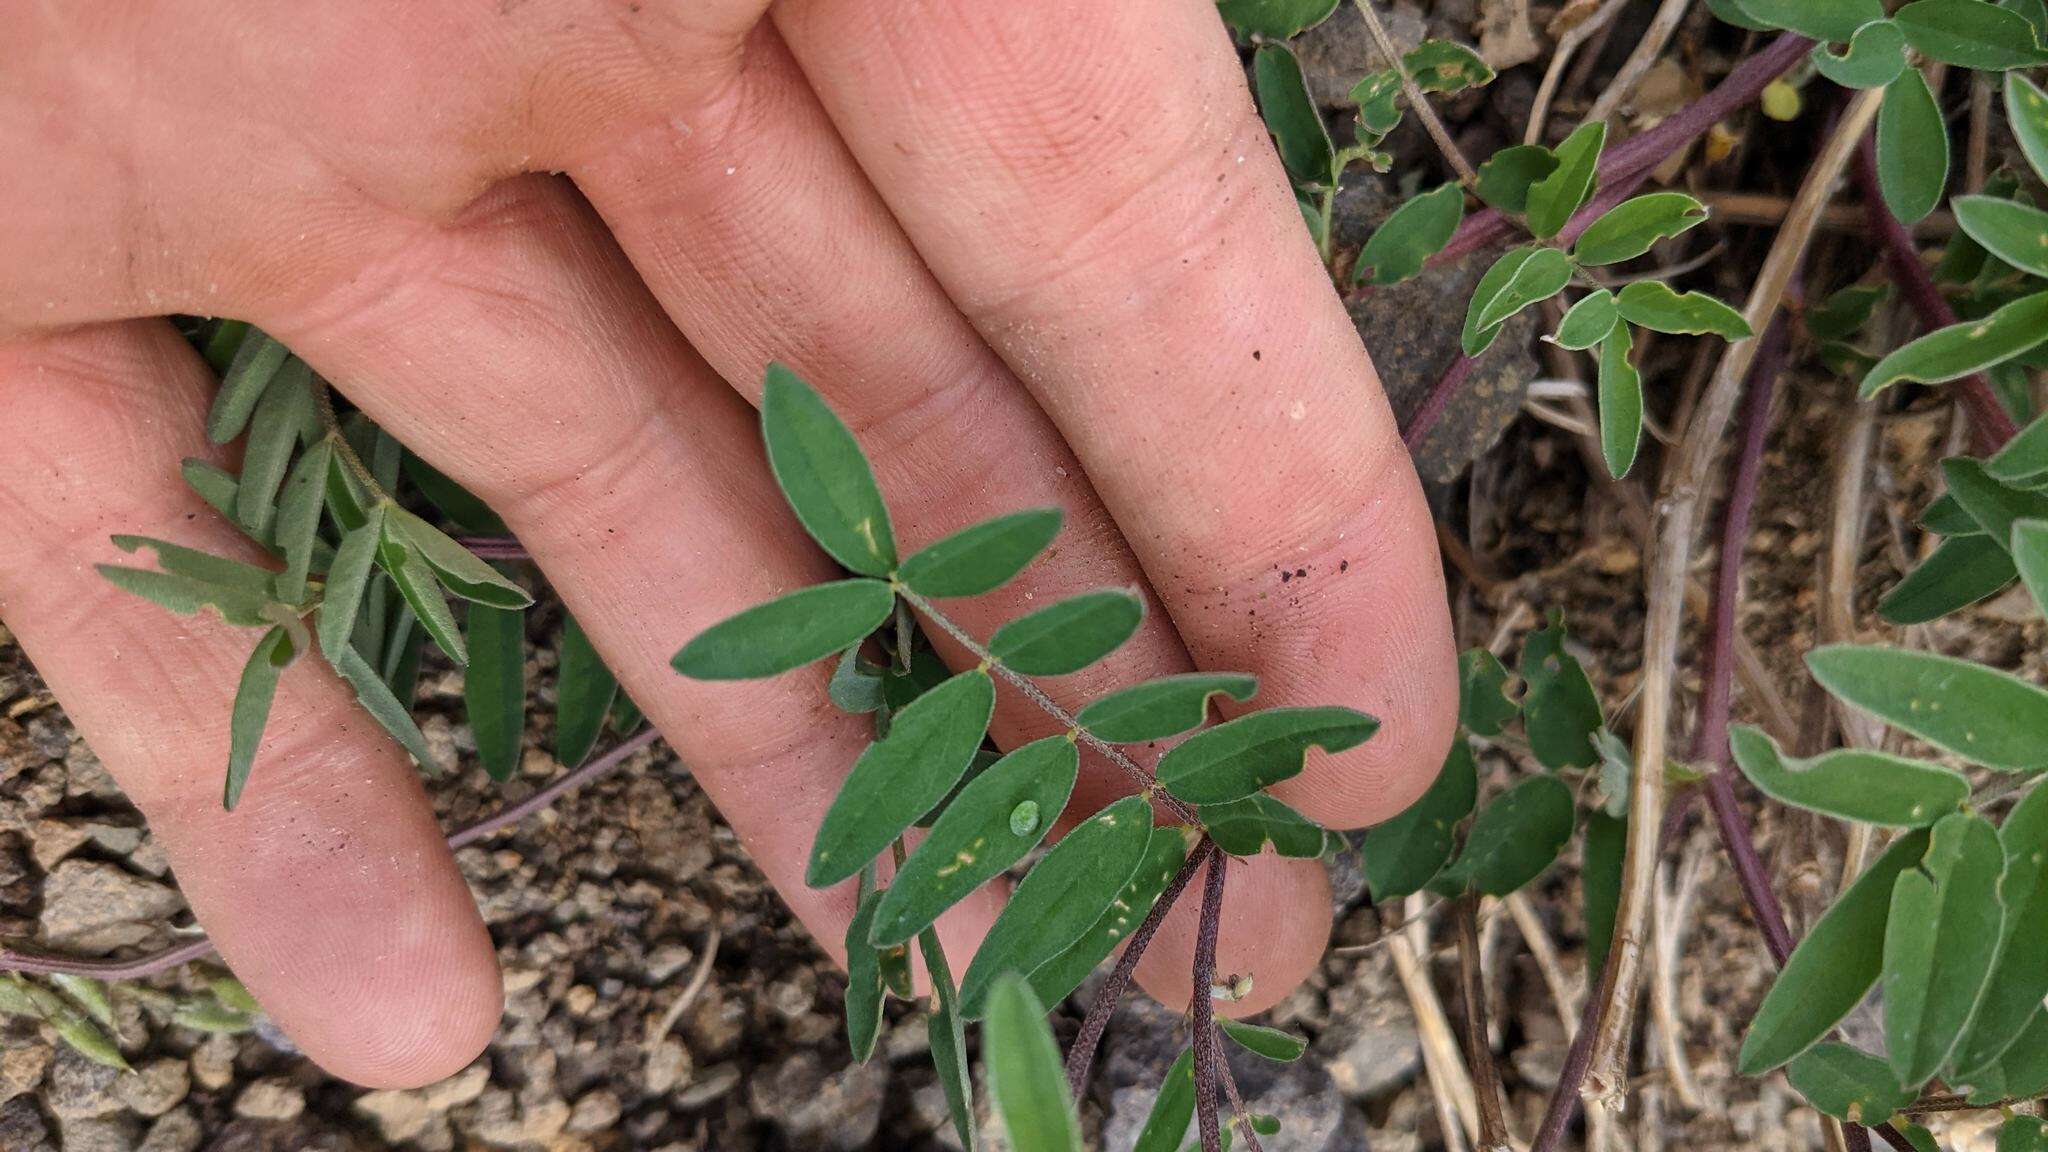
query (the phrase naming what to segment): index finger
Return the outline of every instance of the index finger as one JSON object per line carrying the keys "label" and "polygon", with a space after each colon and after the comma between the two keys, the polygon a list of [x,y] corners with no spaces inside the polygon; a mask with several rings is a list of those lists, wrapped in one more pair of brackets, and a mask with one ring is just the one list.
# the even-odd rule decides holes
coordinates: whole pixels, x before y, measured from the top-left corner
{"label": "index finger", "polygon": [[1448,746],[1457,694],[1449,618],[1429,514],[1369,359],[1312,245],[1213,4],[1200,0],[988,5],[962,0],[785,0],[773,10],[785,36],[860,163],[955,302],[1030,388],[1073,446],[1199,665],[1259,674],[1262,704],[1342,703],[1361,708],[1384,721],[1374,741],[1273,790],[1312,818],[1340,828],[1373,823],[1402,809],[1426,786]]}

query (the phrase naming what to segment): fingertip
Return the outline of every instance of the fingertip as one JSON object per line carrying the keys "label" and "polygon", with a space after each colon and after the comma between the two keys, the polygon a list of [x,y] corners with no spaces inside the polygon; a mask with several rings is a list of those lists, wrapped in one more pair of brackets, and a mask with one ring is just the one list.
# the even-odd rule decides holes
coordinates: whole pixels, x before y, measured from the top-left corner
{"label": "fingertip", "polygon": [[[1267,854],[1247,859],[1231,858],[1226,875],[1222,923],[1217,942],[1215,970],[1218,982],[1231,977],[1248,977],[1252,986],[1242,1000],[1214,1002],[1216,1015],[1232,1018],[1251,1016],[1271,1009],[1304,982],[1319,965],[1327,947],[1333,921],[1330,883],[1320,861],[1287,859]],[[1135,971],[1137,982],[1151,997],[1176,1010],[1189,1005],[1192,991],[1192,963],[1199,919],[1200,885],[1196,883],[1167,917]]]}
{"label": "fingertip", "polygon": [[503,1010],[503,981],[480,921],[476,922],[476,940],[443,939],[440,962],[424,968],[419,961],[390,961],[364,972],[355,988],[339,990],[332,1003],[337,1007],[351,1003],[365,1006],[361,1011],[326,1014],[313,1021],[282,1021],[282,1026],[309,1058],[337,1077],[371,1089],[408,1089],[432,1084],[460,1072],[482,1054],[497,1029]]}

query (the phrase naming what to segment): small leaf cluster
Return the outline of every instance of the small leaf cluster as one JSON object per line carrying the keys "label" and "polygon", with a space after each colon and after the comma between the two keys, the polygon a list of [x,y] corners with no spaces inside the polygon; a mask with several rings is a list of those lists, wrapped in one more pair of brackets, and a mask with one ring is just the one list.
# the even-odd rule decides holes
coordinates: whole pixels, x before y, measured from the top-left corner
{"label": "small leaf cluster", "polygon": [[[1485,86],[1496,74],[1472,48],[1449,40],[1427,40],[1403,54],[1399,65],[1370,73],[1353,86],[1351,97],[1358,106],[1350,144],[1338,146],[1308,90],[1299,61],[1285,42],[1333,14],[1338,0],[1223,0],[1218,10],[1238,33],[1259,42],[1252,59],[1252,80],[1262,116],[1285,167],[1303,216],[1326,259],[1330,256],[1333,202],[1347,168],[1362,161],[1377,172],[1389,171],[1393,158],[1382,149],[1383,141],[1402,121],[1403,76],[1421,93],[1448,95]],[[1438,202],[1436,211],[1411,222],[1430,230],[1411,247],[1433,252],[1447,242],[1459,219]],[[1432,245],[1426,236],[1440,234]]]}
{"label": "small leaf cluster", "polygon": [[[1561,773],[1598,767],[1602,761],[1597,739],[1606,735],[1601,706],[1583,667],[1566,648],[1567,632],[1559,617],[1526,636],[1517,666],[1523,689],[1519,699],[1509,697],[1510,673],[1487,649],[1468,650],[1460,658],[1460,726],[1442,770],[1429,790],[1405,811],[1366,832],[1362,843],[1365,877],[1376,904],[1426,890],[1451,899],[1471,895],[1505,896],[1531,883],[1554,862],[1581,823],[1573,790]],[[1473,740],[1503,741],[1508,726],[1518,720],[1531,755],[1544,771],[1523,777],[1481,806]],[[1599,821],[1619,822],[1620,809],[1587,813],[1588,831]]]}
{"label": "small leaf cluster", "polygon": [[14,1016],[36,1021],[50,1029],[57,1041],[91,1062],[123,1071],[131,1070],[118,1041],[120,1027],[116,998],[134,1002],[171,1025],[202,1032],[235,1035],[252,1031],[261,1017],[261,1008],[238,980],[224,974],[208,976],[205,989],[178,996],[137,984],[111,984],[82,975],[54,974],[39,979],[17,973],[0,973],[0,1018]]}
{"label": "small leaf cluster", "polygon": [[[524,736],[526,615],[534,598],[518,583],[406,503],[469,532],[502,533],[505,527],[485,504],[419,459],[359,411],[337,416],[329,385],[281,343],[245,323],[215,322],[197,336],[222,378],[206,420],[214,444],[242,441],[242,467],[233,473],[198,458],[183,463],[184,481],[254,545],[247,558],[215,554],[144,536],[113,536],[120,550],[152,559],[154,567],[100,564],[99,574],[119,587],[180,614],[211,613],[230,625],[261,630],[241,673],[231,712],[223,803],[233,809],[247,785],[281,677],[298,659],[312,651],[353,688],[359,702],[422,768],[438,768],[411,711],[427,642],[464,670],[465,702],[480,759],[493,778],[507,778],[519,765]],[[638,719],[580,629],[569,619],[561,635],[557,755],[571,766],[585,757],[608,721],[629,730]]]}
{"label": "small leaf cluster", "polygon": [[[1141,626],[1145,602],[1131,589],[1103,589],[1074,595],[1007,621],[982,646],[953,625],[934,601],[981,596],[1011,581],[1050,546],[1062,521],[1057,508],[1027,510],[972,524],[902,557],[875,475],[854,434],[815,391],[782,365],[770,365],[764,384],[760,426],[771,469],[798,523],[851,575],[784,594],[705,628],[674,655],[675,670],[702,681],[761,678],[836,659],[826,692],[838,707],[874,717],[876,738],[859,753],[814,836],[805,882],[821,889],[857,879],[857,910],[847,934],[849,1043],[858,1060],[872,1055],[887,995],[911,997],[910,947],[915,943],[932,979],[932,1054],[962,1139],[972,1130],[964,1024],[996,1015],[1003,980],[1015,976],[1033,1004],[1061,1002],[1138,927],[1203,835],[1228,854],[1318,857],[1335,838],[1264,790],[1302,772],[1310,748],[1338,754],[1373,736],[1376,720],[1344,707],[1270,707],[1206,727],[1215,697],[1246,703],[1258,690],[1255,677],[1239,673],[1188,673],[1141,682],[1093,700],[1072,717],[1066,731],[1000,753],[988,741],[999,678],[1018,686],[1080,671],[1118,650]],[[1029,866],[956,986],[933,925],[943,913],[984,884],[1022,864],[1047,836],[1075,789],[1083,740],[1136,766],[1115,749],[1173,741],[1144,790],[1082,819]],[[979,663],[951,673],[925,640],[917,615],[966,646]],[[1002,1085],[1027,1083],[1017,1052],[998,1042],[988,1056],[1000,1107]],[[1154,799],[1188,819],[1156,824]],[[914,827],[927,830],[913,849],[905,839]]]}

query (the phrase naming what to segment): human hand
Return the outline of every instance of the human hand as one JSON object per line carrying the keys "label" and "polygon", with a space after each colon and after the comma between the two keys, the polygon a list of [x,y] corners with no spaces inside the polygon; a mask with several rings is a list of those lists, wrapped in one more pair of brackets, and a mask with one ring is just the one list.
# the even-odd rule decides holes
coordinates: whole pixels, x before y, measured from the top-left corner
{"label": "human hand", "polygon": [[[823,666],[757,684],[704,684],[675,676],[668,657],[707,624],[831,571],[780,504],[748,408],[771,358],[808,378],[862,436],[907,550],[978,519],[1039,504],[1066,509],[1062,546],[1000,592],[959,604],[955,619],[980,636],[1032,604],[1105,583],[1146,588],[1148,621],[1110,660],[1046,686],[1069,709],[1111,687],[1199,666],[1256,673],[1261,705],[1345,703],[1382,718],[1377,738],[1272,790],[1320,823],[1353,828],[1393,815],[1424,789],[1445,752],[1458,692],[1430,517],[1363,348],[1316,255],[1208,0],[988,5],[952,0],[658,0],[319,5],[131,3],[14,8],[0,67],[0,611],[92,745],[158,831],[189,901],[235,971],[309,1055],[338,1075],[373,1086],[429,1082],[465,1065],[495,1029],[501,996],[490,943],[410,765],[317,661],[286,673],[244,803],[220,809],[229,702],[250,638],[212,618],[176,618],[91,576],[118,531],[254,555],[177,477],[180,458],[204,454],[209,371],[158,316],[177,312],[247,318],[292,347],[386,429],[499,510],[802,922],[838,957],[854,889],[803,886],[809,840],[868,729],[824,704]],[[1234,869],[1217,970],[1257,977],[1238,1013],[1269,1007],[1315,967],[1328,940],[1330,896],[1320,863],[1265,856]],[[1186,1002],[1191,909],[1169,919],[1138,973],[1168,1003]],[[948,914],[941,935],[963,959],[1001,904],[991,889]],[[1006,748],[1048,732],[1047,718],[1004,692],[991,733]],[[1105,763],[1086,762],[1073,809],[1082,815],[1129,788]]]}

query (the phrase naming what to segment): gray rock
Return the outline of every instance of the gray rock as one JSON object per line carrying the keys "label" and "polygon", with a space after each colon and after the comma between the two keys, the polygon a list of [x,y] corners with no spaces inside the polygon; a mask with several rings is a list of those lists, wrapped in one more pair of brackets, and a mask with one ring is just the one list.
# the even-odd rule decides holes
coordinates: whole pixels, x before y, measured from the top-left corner
{"label": "gray rock", "polygon": [[33,1099],[25,1095],[0,1103],[0,1148],[12,1152],[56,1152],[55,1145],[51,1142],[47,1126]]}
{"label": "gray rock", "polygon": [[1359,1101],[1376,1099],[1413,1079],[1420,1067],[1419,1043],[1412,1011],[1395,978],[1384,950],[1356,966],[1351,977],[1334,983],[1329,992],[1329,1018],[1316,1041],[1314,1055],[1321,1060],[1338,1089],[1346,1098]]}
{"label": "gray rock", "polygon": [[[1368,74],[1386,66],[1361,15],[1352,4],[1340,4],[1328,20],[1297,38],[1293,44],[1312,95],[1321,107],[1349,110],[1358,106],[1350,97],[1350,89]],[[1428,36],[1425,20],[1418,8],[1405,2],[1378,6],[1383,25],[1398,49],[1406,53]]]}
{"label": "gray rock", "polygon": [[622,1115],[622,1104],[617,1094],[607,1089],[598,1089],[585,1094],[575,1102],[566,1126],[567,1130],[574,1133],[594,1133],[604,1131],[617,1123]]}
{"label": "gray rock", "polygon": [[200,1124],[190,1108],[179,1108],[157,1119],[149,1129],[136,1152],[195,1152],[204,1137]]}
{"label": "gray rock", "polygon": [[59,1120],[97,1118],[123,1111],[123,1102],[113,1088],[122,1074],[119,1070],[92,1062],[66,1046],[59,1050],[51,1067],[44,1092],[44,1103]]}
{"label": "gray rock", "polygon": [[748,1099],[755,1113],[782,1131],[792,1146],[836,1152],[848,1152],[869,1146],[879,1126],[888,1071],[877,1063],[849,1065],[835,1073],[825,1074],[815,1053],[806,1051],[783,1061],[764,1074],[756,1074],[748,1084]]}
{"label": "gray rock", "polygon": [[124,794],[97,756],[81,739],[71,745],[64,758],[67,772],[66,795],[70,797],[85,797],[102,800],[120,800]]}
{"label": "gray rock", "polygon": [[[1479,251],[1450,266],[1426,271],[1404,283],[1376,289],[1352,299],[1349,312],[1370,352],[1395,415],[1405,425],[1460,353],[1459,338],[1471,291],[1500,252]],[[1537,361],[1528,348],[1538,332],[1541,310],[1532,308],[1507,322],[1494,344],[1481,355],[1416,454],[1416,466],[1425,479],[1442,483],[1457,478],[1473,460],[1490,448],[1518,415],[1527,386],[1537,373]]]}
{"label": "gray rock", "polygon": [[57,946],[96,951],[137,943],[158,933],[160,921],[184,909],[184,898],[172,887],[135,875],[109,862],[69,859],[59,863],[46,879],[40,926],[47,943]]}
{"label": "gray rock", "polygon": [[134,1075],[122,1077],[115,1083],[116,1094],[129,1110],[148,1118],[161,1117],[185,1099],[191,1088],[190,1067],[186,1062],[171,1058],[162,1058],[140,1065]]}
{"label": "gray rock", "polygon": [[219,1090],[231,1082],[234,1075],[234,1063],[239,1047],[236,1037],[224,1034],[214,1034],[209,1036],[192,1051],[189,1058],[193,1079],[199,1086],[211,1090]]}
{"label": "gray rock", "polygon": [[65,1152],[134,1152],[141,1137],[141,1123],[126,1114],[99,1118],[58,1118],[60,1143]]}
{"label": "gray rock", "polygon": [[665,1040],[648,1053],[643,1074],[645,1088],[650,1095],[661,1096],[689,1083],[694,1071],[693,1061],[688,1050],[676,1040]]}
{"label": "gray rock", "polygon": [[240,1092],[234,1103],[234,1111],[238,1116],[256,1120],[285,1121],[296,1119],[305,1109],[305,1098],[302,1090],[288,1081],[278,1078],[266,1078],[251,1084]]}
{"label": "gray rock", "polygon": [[36,1090],[54,1059],[54,1051],[50,1045],[41,1042],[32,1035],[24,1039],[0,1038],[6,1046],[0,1053],[0,1100],[9,1099]]}

